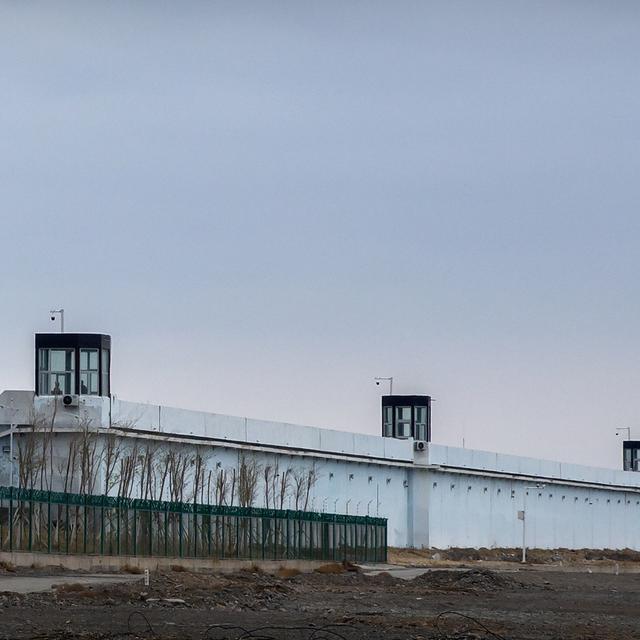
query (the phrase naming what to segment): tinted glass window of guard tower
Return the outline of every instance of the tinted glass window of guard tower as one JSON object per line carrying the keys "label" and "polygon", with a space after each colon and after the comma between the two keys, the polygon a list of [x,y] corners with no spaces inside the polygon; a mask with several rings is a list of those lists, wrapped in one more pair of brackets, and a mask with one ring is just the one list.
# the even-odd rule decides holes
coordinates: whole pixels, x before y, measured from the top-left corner
{"label": "tinted glass window of guard tower", "polygon": [[625,440],[623,443],[623,470],[628,471],[640,471],[640,441],[634,440]]}
{"label": "tinted glass window of guard tower", "polygon": [[111,336],[102,334],[49,333],[35,335],[35,385],[36,395],[42,396],[53,395],[73,395],[110,396]]}
{"label": "tinted glass window of guard tower", "polygon": [[429,442],[431,438],[431,397],[424,395],[388,395],[382,397],[382,436],[403,439],[411,438],[417,441]]}

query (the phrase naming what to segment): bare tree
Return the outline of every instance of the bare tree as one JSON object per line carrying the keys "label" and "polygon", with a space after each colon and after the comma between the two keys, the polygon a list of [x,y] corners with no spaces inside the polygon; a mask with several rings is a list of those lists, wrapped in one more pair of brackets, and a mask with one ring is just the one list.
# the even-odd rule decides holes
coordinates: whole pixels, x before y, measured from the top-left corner
{"label": "bare tree", "polygon": [[293,474],[294,501],[296,510],[307,510],[311,491],[317,482],[318,477],[315,465],[315,462],[309,469],[297,469]]}
{"label": "bare tree", "polygon": [[203,503],[205,499],[203,499],[208,457],[204,455],[201,447],[196,447],[196,452],[193,461],[193,475],[192,479],[193,493],[193,501],[194,503],[198,502]]}
{"label": "bare tree", "polygon": [[273,466],[269,465],[265,465],[263,469],[263,480],[264,500],[264,504],[265,508],[270,508],[273,494],[273,483],[275,475],[275,470]]}
{"label": "bare tree", "polygon": [[98,446],[97,432],[91,428],[90,422],[84,421],[80,426],[80,431],[76,438],[77,442],[79,470],[80,471],[79,486],[79,493],[83,495],[89,495],[94,493],[97,476],[99,456],[97,454],[97,444]]}
{"label": "bare tree", "polygon": [[139,447],[137,442],[134,442],[128,454],[120,458],[120,463],[119,484],[118,489],[118,496],[122,498],[130,498],[134,488],[137,474],[137,469],[139,462]]}
{"label": "bare tree", "polygon": [[184,502],[184,497],[185,481],[187,469],[189,464],[189,458],[181,451],[170,450],[167,457],[170,500],[174,502]]}
{"label": "bare tree", "polygon": [[237,478],[238,474],[236,469],[234,468],[231,475],[230,482],[229,492],[230,494],[229,505],[232,506],[234,505],[237,483]]}
{"label": "bare tree", "polygon": [[104,474],[103,494],[108,496],[117,483],[118,479],[115,472],[122,452],[122,446],[120,440],[113,431],[103,435],[103,440],[102,459]]}
{"label": "bare tree", "polygon": [[292,470],[289,466],[279,475],[278,488],[278,499],[277,508],[282,509],[284,508],[284,504],[290,489],[291,485]]}
{"label": "bare tree", "polygon": [[158,464],[160,468],[158,470],[160,474],[160,480],[158,492],[158,499],[163,500],[166,483],[169,475],[169,467],[170,451],[165,451],[164,455],[163,455]]}
{"label": "bare tree", "polygon": [[228,472],[220,467],[217,473],[215,483],[215,504],[220,505],[227,504],[227,499],[230,487],[229,486],[229,481]]}
{"label": "bare tree", "polygon": [[239,505],[242,507],[250,507],[254,505],[256,497],[260,471],[260,466],[254,458],[249,458],[243,453],[240,457],[240,462],[238,474],[238,493]]}
{"label": "bare tree", "polygon": [[155,461],[157,452],[157,445],[153,444],[147,444],[142,451],[140,456],[139,473],[139,497],[146,500],[153,499],[156,494],[156,465]]}

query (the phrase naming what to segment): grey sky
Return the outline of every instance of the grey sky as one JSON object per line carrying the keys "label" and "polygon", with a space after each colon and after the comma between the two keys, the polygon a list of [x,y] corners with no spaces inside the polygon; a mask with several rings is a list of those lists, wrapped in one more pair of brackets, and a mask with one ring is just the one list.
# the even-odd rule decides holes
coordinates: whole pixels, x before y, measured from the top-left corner
{"label": "grey sky", "polygon": [[123,398],[378,433],[379,391],[371,377],[394,374],[397,392],[431,392],[436,399],[433,434],[438,442],[496,450],[619,467],[618,425],[640,428],[639,310],[640,6],[635,2],[492,2],[0,3],[0,137],[1,249],[0,388],[32,388],[32,332],[51,329],[47,310],[64,305],[69,330],[110,332],[114,340],[114,391]]}

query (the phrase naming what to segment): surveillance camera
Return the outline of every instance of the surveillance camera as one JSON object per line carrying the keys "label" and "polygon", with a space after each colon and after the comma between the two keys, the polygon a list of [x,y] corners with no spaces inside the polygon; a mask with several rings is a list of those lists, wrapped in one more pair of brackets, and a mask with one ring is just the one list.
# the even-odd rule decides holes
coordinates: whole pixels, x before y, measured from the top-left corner
{"label": "surveillance camera", "polygon": [[50,318],[51,321],[55,321],[55,316],[51,315]]}
{"label": "surveillance camera", "polygon": [[379,386],[380,384],[380,382],[378,381],[376,381],[376,385]]}

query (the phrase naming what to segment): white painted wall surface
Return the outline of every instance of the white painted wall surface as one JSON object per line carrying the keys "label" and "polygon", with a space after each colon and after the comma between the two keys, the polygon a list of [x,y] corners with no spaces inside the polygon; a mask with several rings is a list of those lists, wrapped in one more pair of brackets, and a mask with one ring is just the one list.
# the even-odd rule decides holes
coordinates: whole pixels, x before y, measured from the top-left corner
{"label": "white painted wall surface", "polygon": [[538,548],[627,548],[640,549],[640,531],[637,525],[640,520],[640,492],[588,488],[558,483],[535,489],[530,481],[466,475],[441,471],[429,471],[428,512],[429,546],[438,548],[459,547],[519,547],[522,542],[522,522],[517,519],[517,512],[526,506],[527,546]]}
{"label": "white painted wall surface", "polygon": [[111,419],[113,424],[127,424],[139,429],[170,433],[175,433],[274,446],[364,456],[392,460],[413,462],[413,441],[388,439],[380,437],[286,423],[187,410],[178,408],[114,400],[111,406]]}

